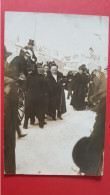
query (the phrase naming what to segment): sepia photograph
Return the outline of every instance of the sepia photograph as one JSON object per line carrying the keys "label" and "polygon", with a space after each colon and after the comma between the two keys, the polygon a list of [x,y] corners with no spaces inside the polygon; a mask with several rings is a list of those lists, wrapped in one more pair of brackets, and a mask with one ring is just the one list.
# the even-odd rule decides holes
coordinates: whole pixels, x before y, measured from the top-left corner
{"label": "sepia photograph", "polygon": [[102,176],[104,171],[104,150],[106,122],[106,106],[107,84],[108,54],[109,22],[109,16],[103,16],[83,15],[28,12],[13,12],[5,11],[5,18],[4,41],[4,174],[37,175],[59,175]]}

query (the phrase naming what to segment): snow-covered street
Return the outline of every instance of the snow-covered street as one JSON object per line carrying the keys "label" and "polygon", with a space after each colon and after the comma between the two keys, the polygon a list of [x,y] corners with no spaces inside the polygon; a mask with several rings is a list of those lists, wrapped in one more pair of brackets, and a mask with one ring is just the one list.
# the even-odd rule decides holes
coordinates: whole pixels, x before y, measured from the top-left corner
{"label": "snow-covered street", "polygon": [[96,114],[91,111],[75,111],[70,104],[70,100],[67,100],[67,111],[63,116],[62,114],[63,120],[52,121],[50,117],[46,119],[47,124],[43,129],[39,128],[37,119],[34,126],[30,125],[28,129],[23,129],[21,124],[22,133],[27,133],[27,136],[23,138],[19,139],[17,137],[16,146],[16,173],[19,174],[26,174],[57,175],[76,175],[79,170],[79,169],[74,163],[72,159],[72,151],[74,146],[79,139],[84,136],[89,136],[93,128],[93,125],[95,121],[95,115]]}

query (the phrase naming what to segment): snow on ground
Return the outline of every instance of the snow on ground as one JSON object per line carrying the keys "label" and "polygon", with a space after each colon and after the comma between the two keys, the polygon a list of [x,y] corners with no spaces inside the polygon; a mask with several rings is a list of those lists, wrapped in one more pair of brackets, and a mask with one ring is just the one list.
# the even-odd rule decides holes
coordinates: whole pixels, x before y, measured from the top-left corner
{"label": "snow on ground", "polygon": [[16,146],[16,173],[19,174],[25,174],[58,175],[77,175],[79,169],[74,163],[72,157],[72,151],[74,146],[79,139],[84,136],[89,136],[93,128],[93,125],[95,121],[95,115],[96,114],[91,111],[75,111],[70,104],[70,100],[67,100],[67,111],[63,116],[62,114],[63,120],[52,121],[50,117],[46,119],[47,125],[45,125],[44,129],[39,128],[37,119],[34,126],[30,125],[28,129],[26,130],[22,128],[23,124],[22,126],[21,124],[22,133],[27,133],[27,136],[23,138],[19,139],[17,137]]}

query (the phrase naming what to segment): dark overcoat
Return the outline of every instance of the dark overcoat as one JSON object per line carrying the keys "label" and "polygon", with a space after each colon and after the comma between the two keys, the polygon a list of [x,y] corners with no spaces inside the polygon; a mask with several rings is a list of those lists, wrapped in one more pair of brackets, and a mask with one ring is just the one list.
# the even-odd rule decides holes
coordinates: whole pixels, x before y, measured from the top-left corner
{"label": "dark overcoat", "polygon": [[64,114],[66,112],[66,108],[65,95],[64,90],[63,83],[65,83],[65,78],[64,78],[62,73],[58,71],[57,74],[57,83],[56,81],[52,75],[53,74],[49,73],[48,77],[50,81],[51,87],[51,91],[49,105],[49,115],[51,116],[55,116],[56,114],[56,110],[57,110],[61,113],[59,114]]}
{"label": "dark overcoat", "polygon": [[43,115],[41,114],[45,115],[47,113],[49,97],[50,89],[49,82],[47,78],[43,75],[36,74],[38,73],[36,72],[33,73],[27,78],[25,90],[26,92],[25,111],[25,113],[27,116],[29,118],[34,115],[35,116],[36,114],[36,116],[40,114]]}
{"label": "dark overcoat", "polygon": [[75,77],[74,75],[74,81],[73,79],[74,85],[73,90],[74,90],[71,102],[71,104],[74,108],[78,110],[82,110],[85,109],[86,104],[85,103],[85,98],[87,94],[88,90],[87,84],[89,83],[89,76],[84,73],[80,74],[81,73],[76,73]]}

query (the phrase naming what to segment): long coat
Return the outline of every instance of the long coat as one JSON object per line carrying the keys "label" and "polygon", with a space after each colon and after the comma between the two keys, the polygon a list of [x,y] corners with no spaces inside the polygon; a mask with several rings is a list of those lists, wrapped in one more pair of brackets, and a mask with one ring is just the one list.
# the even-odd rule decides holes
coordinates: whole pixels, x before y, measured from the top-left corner
{"label": "long coat", "polygon": [[42,117],[47,113],[49,97],[49,93],[50,88],[48,80],[44,75],[40,75],[35,72],[34,72],[27,78],[25,90],[26,90],[26,95],[25,110],[25,114],[27,118],[29,118],[36,115],[37,116],[41,115],[40,116]]}
{"label": "long coat", "polygon": [[60,114],[64,114],[66,111],[66,107],[65,96],[63,84],[65,82],[65,78],[64,78],[62,73],[58,71],[57,74],[57,83],[56,81],[52,75],[53,74],[49,73],[48,77],[50,81],[51,85],[51,91],[49,105],[49,115],[51,116],[55,116],[56,114],[56,110],[58,110]]}
{"label": "long coat", "polygon": [[18,95],[15,83],[14,83],[13,79],[10,78],[5,76],[4,79],[4,165],[5,173],[10,174],[15,174],[16,169],[15,160],[15,139],[16,125],[16,121],[18,121],[18,115],[17,117],[18,107]]}
{"label": "long coat", "polygon": [[87,94],[88,90],[87,84],[89,83],[89,76],[84,73],[83,74],[77,73],[76,74],[74,77],[73,83],[74,82],[73,88],[74,92],[72,97],[71,104],[74,108],[78,110],[82,110],[85,109],[86,104],[85,102],[85,98]]}

